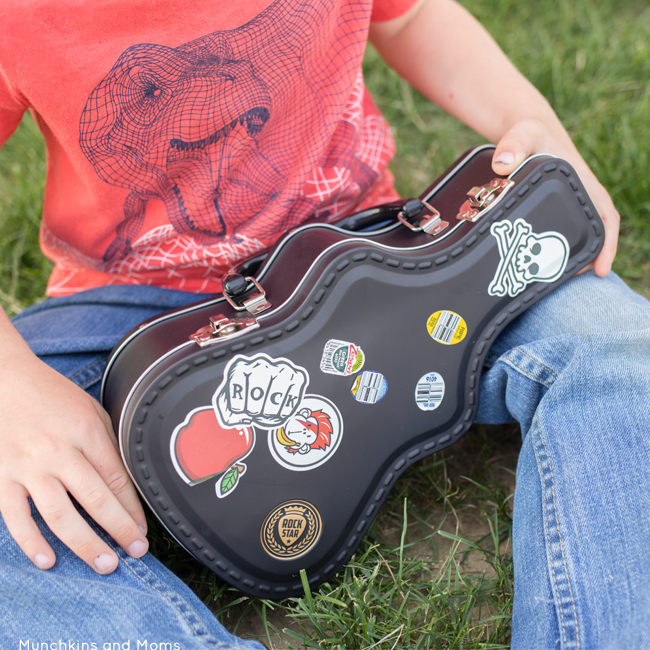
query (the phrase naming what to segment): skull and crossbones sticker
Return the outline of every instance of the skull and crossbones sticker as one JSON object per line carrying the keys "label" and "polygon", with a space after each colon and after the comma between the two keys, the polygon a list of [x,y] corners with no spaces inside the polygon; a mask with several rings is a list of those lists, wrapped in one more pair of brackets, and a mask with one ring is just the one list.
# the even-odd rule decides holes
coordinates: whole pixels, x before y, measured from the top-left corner
{"label": "skull and crossbones sticker", "polygon": [[533,233],[531,225],[521,218],[513,222],[503,221],[492,224],[490,231],[496,238],[500,257],[500,261],[493,279],[488,287],[488,294],[495,296],[503,296],[507,293],[510,297],[514,297],[524,290],[527,285],[533,282],[553,282],[561,277],[565,269],[569,257],[570,247],[565,237],[557,232],[549,231],[538,234]]}

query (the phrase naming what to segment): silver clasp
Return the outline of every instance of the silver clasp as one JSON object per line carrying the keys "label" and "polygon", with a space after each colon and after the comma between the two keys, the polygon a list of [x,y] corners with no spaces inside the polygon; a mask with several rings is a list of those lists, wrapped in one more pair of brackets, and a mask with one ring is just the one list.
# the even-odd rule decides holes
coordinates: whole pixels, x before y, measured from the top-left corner
{"label": "silver clasp", "polygon": [[467,193],[468,200],[463,203],[457,216],[458,219],[476,222],[484,212],[493,207],[502,199],[510,188],[514,185],[514,181],[507,179],[494,179],[485,185],[474,187]]}
{"label": "silver clasp", "polygon": [[[415,232],[424,232],[431,235],[436,235],[449,225],[447,221],[442,220],[439,211],[425,201],[415,199],[406,203],[404,207],[398,214],[398,219],[411,230]],[[415,214],[410,214],[409,205],[412,202],[416,210],[419,206],[420,212]],[[429,213],[428,215],[423,208],[428,209]]]}
{"label": "silver clasp", "polygon": [[237,311],[241,311],[246,310],[253,315],[256,315],[268,309],[272,306],[270,302],[267,301],[265,291],[256,279],[252,277],[246,277],[244,280],[252,282],[258,292],[253,293],[240,303],[235,302],[228,292],[224,290],[223,295],[232,307]]}
{"label": "silver clasp", "polygon": [[210,325],[201,328],[195,333],[188,337],[202,348],[218,342],[233,339],[259,327],[258,321],[253,318],[236,318],[232,319],[225,317],[222,313],[217,315],[210,317]]}

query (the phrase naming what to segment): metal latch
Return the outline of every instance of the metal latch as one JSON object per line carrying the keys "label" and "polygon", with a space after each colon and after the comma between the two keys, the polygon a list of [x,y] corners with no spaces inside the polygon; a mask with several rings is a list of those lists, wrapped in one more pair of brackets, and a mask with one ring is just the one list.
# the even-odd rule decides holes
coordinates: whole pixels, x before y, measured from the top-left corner
{"label": "metal latch", "polygon": [[232,307],[237,311],[241,311],[246,310],[254,316],[268,309],[273,305],[267,301],[265,291],[256,279],[252,277],[245,277],[239,274],[234,273],[226,276],[222,280],[223,295]]}
{"label": "metal latch", "polygon": [[200,328],[196,333],[192,334],[189,338],[201,347],[205,347],[215,343],[232,339],[242,335],[259,327],[258,321],[254,318],[236,318],[232,319],[225,317],[222,313],[217,315],[210,317],[210,325]]}
{"label": "metal latch", "polygon": [[431,235],[436,235],[449,225],[447,221],[442,220],[439,211],[426,202],[419,199],[409,199],[404,205],[398,214],[398,219],[411,230],[415,232],[425,232]]}
{"label": "metal latch", "polygon": [[458,219],[476,222],[484,212],[493,207],[502,199],[510,188],[514,185],[514,181],[507,179],[494,179],[490,182],[481,186],[473,187],[467,194],[468,200],[463,203],[457,216]]}

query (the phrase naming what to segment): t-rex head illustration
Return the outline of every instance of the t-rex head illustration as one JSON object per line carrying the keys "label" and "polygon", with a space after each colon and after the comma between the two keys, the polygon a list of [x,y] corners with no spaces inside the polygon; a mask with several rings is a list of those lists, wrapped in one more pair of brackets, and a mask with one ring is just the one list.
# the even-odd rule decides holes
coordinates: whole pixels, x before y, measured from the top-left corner
{"label": "t-rex head illustration", "polygon": [[[192,152],[201,151],[225,137],[239,123],[252,138],[257,135],[269,116],[270,100],[266,87],[255,75],[250,62],[232,60],[224,39],[217,36],[202,47],[177,49],[156,45],[143,44],[132,46],[123,53],[111,71],[89,97],[82,119],[80,145],[99,175],[108,182],[125,187],[137,186],[141,193],[161,194],[162,171],[181,158],[192,159]],[[119,155],[128,170],[115,166],[113,159]]]}
{"label": "t-rex head illustration", "polygon": [[[314,166],[328,141],[324,137],[332,139],[336,150],[327,153],[328,166],[363,168],[355,156],[356,138],[331,138],[336,129],[337,112],[324,109],[323,97],[336,96],[332,87],[351,88],[358,71],[358,60],[341,72],[333,54],[346,47],[334,37],[342,20],[353,20],[353,12],[336,14],[321,0],[277,0],[253,20],[237,29],[215,32],[176,47],[144,43],[127,48],[89,96],[80,118],[80,147],[100,178],[109,184],[128,189],[122,222],[117,226],[117,235],[104,254],[104,262],[126,255],[142,230],[147,202],[157,198],[164,203],[169,221],[177,233],[190,233],[197,243],[208,244],[234,234],[238,227],[260,214],[257,236],[279,234],[281,214],[291,202],[292,210],[309,211],[317,201],[301,197],[298,185],[287,198],[287,178]],[[375,173],[369,168],[361,172],[364,186],[372,182]],[[334,51],[324,65],[318,42]],[[285,207],[268,209],[274,199]],[[325,68],[336,68],[336,75]]]}
{"label": "t-rex head illustration", "polygon": [[[108,183],[131,189],[125,205],[125,221],[118,238],[106,255],[109,259],[127,245],[139,233],[147,199],[158,198],[164,202],[171,222],[178,232],[198,230],[208,233],[220,225],[218,235],[224,234],[226,227],[216,205],[209,205],[218,198],[218,179],[226,170],[219,168],[237,161],[231,159],[255,144],[255,139],[269,118],[271,103],[267,87],[255,74],[250,62],[232,59],[226,39],[218,33],[212,40],[205,39],[200,46],[175,48],[146,44],[133,45],[121,55],[113,68],[91,94],[82,115],[80,146],[100,177]],[[227,139],[234,131],[238,131],[235,150],[224,156]],[[192,184],[193,192],[183,191],[188,182]]]}

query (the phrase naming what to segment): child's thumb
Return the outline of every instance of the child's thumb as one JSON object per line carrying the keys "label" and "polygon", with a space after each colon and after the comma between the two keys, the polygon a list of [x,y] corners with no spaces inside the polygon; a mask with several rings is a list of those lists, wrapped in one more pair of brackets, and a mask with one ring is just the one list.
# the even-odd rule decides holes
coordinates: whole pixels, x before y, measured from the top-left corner
{"label": "child's thumb", "polygon": [[507,175],[511,173],[533,153],[533,149],[534,135],[530,126],[524,122],[518,124],[513,127],[502,137],[498,143],[493,157],[492,166],[494,172],[500,175]]}

